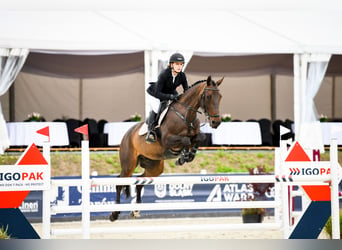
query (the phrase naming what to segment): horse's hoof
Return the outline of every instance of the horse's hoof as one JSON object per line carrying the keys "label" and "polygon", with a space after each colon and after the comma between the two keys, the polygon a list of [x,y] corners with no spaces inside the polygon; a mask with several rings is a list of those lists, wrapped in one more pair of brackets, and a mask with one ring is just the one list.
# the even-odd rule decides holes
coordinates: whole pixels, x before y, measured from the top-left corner
{"label": "horse's hoof", "polygon": [[189,162],[190,156],[190,154],[185,154],[184,156],[184,160],[185,162]]}
{"label": "horse's hoof", "polygon": [[119,213],[120,212],[112,212],[110,216],[109,217],[110,221],[112,222],[118,219]]}
{"label": "horse's hoof", "polygon": [[188,162],[192,162],[194,160],[195,156],[195,154],[190,153],[189,156]]}
{"label": "horse's hoof", "polygon": [[136,218],[135,219],[140,217],[140,211],[133,211],[130,213],[130,217],[132,218]]}
{"label": "horse's hoof", "polygon": [[182,157],[178,159],[177,158],[176,165],[180,166],[184,164],[185,162],[184,158]]}

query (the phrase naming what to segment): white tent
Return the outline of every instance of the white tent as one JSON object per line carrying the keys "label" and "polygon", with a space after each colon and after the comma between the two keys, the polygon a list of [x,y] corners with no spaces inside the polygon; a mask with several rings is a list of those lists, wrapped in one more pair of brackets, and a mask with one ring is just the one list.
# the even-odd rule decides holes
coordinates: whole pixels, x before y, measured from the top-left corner
{"label": "white tent", "polygon": [[[76,0],[72,1],[65,0],[52,2],[40,0],[30,1],[13,0],[9,1],[1,1],[0,20],[2,27],[0,37],[0,48],[25,48],[35,52],[82,54],[112,54],[145,51],[145,77],[146,87],[148,82],[155,79],[158,73],[158,61],[164,60],[171,51],[181,51],[190,58],[194,55],[210,56],[227,55],[294,54],[294,83],[296,136],[300,137],[301,125],[313,120],[306,116],[307,112],[312,112],[305,109],[312,96],[307,94],[307,69],[310,61],[328,62],[331,55],[342,54],[342,33],[338,30],[342,19],[342,3],[337,0],[314,1],[306,0],[301,1],[241,0],[184,1],[180,0],[168,1],[148,0],[144,1],[132,0],[111,1],[107,0],[91,1]],[[326,72],[322,69],[321,74],[310,80],[317,87],[320,83],[318,79]],[[312,64],[319,68],[322,64]]]}
{"label": "white tent", "polygon": [[342,3],[337,0],[316,1],[304,0],[300,1],[292,0],[284,1],[260,0],[214,0],[210,1],[180,0],[169,1],[147,0],[143,1],[133,0],[125,0],[113,1],[106,0],[92,1],[72,0],[51,1],[35,0],[30,1],[16,0],[1,1],[1,12],[0,18],[2,25],[0,47],[22,47],[34,50],[63,50],[83,52],[108,52],[136,50],[172,50],[191,51],[197,53],[246,54],[283,53],[342,53],[342,35],[337,28],[341,20]]}

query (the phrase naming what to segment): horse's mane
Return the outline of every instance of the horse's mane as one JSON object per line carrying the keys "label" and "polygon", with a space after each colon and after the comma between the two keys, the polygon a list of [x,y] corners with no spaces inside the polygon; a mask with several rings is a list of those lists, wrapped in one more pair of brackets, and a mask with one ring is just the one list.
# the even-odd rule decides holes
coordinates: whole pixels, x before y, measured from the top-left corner
{"label": "horse's mane", "polygon": [[199,84],[207,81],[208,80],[199,80],[197,81],[190,86],[189,88],[191,88]]}
{"label": "horse's mane", "polygon": [[[179,98],[183,96],[183,95],[194,87],[195,87],[200,84],[204,82],[207,82],[206,78],[205,80],[199,80],[194,83],[190,86],[189,85],[189,89],[185,92],[179,95]],[[211,81],[214,86],[215,86],[215,82],[213,80]]]}
{"label": "horse's mane", "polygon": [[189,86],[188,90],[183,93],[179,95],[179,99],[180,98],[184,95],[190,90],[201,83],[208,81],[206,80],[199,80],[197,81],[190,86]]}

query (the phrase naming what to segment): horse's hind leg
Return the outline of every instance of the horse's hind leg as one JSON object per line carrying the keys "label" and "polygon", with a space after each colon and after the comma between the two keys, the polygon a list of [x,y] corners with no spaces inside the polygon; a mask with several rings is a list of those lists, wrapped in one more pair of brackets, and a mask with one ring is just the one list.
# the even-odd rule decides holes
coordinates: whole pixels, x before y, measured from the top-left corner
{"label": "horse's hind leg", "polygon": [[[116,185],[116,204],[120,204],[120,200],[121,192],[124,190],[127,198],[130,197],[130,190],[128,185]],[[113,211],[109,217],[110,221],[114,221],[117,220],[120,213],[120,211]]]}
{"label": "horse's hind leg", "polygon": [[[144,186],[145,185],[137,185],[136,188],[136,203],[142,203],[142,199],[141,196],[142,190]],[[136,218],[140,217],[140,211],[136,210],[135,211],[131,211],[130,217],[131,216],[132,218]]]}
{"label": "horse's hind leg", "polygon": [[[158,176],[163,172],[164,166],[164,160],[156,160],[150,161],[152,160],[146,161],[146,158],[145,160],[141,160],[140,165],[145,168],[145,170],[143,174],[139,177],[154,177]],[[136,203],[142,203],[142,190],[144,186],[145,185],[137,185],[136,188]],[[138,211],[132,211],[131,213],[131,217],[135,218],[140,217],[140,212]]]}
{"label": "horse's hind leg", "polygon": [[[116,187],[116,204],[120,204],[120,199],[121,191],[123,187],[124,186],[118,185]],[[112,221],[112,222],[118,219],[118,217],[120,213],[120,211],[114,211],[114,213],[113,211],[109,217],[110,221]]]}
{"label": "horse's hind leg", "polygon": [[[137,160],[136,152],[133,147],[129,142],[126,137],[126,139],[124,139],[121,145],[120,152],[121,172],[119,177],[128,177],[132,176],[134,169],[136,168],[138,159]],[[120,198],[122,190],[124,190],[127,198],[130,197],[130,193],[129,186],[127,185],[117,185],[116,188],[116,204],[120,204]],[[110,221],[113,221],[117,220],[120,213],[120,211],[113,211],[109,217]]]}

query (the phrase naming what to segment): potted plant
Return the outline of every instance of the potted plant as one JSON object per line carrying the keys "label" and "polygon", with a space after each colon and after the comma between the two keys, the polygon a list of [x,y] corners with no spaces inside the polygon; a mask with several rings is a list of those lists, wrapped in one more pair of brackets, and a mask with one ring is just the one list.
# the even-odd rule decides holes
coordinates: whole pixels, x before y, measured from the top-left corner
{"label": "potted plant", "polygon": [[[263,221],[265,214],[265,209],[263,208],[243,208],[242,211],[242,217],[243,223],[260,223]],[[253,188],[253,193],[254,197],[249,200],[261,200],[264,196],[267,191],[274,186],[274,183],[251,183],[251,184]],[[256,168],[252,168],[248,169],[250,175],[263,175],[267,174],[264,167],[262,166],[257,166]]]}
{"label": "potted plant", "polygon": [[44,122],[46,121],[45,118],[38,113],[37,112],[33,112],[27,115],[29,116],[27,116],[28,118],[24,121],[29,122]]}
{"label": "potted plant", "polygon": [[221,121],[224,122],[230,122],[231,120],[231,114],[223,114],[221,117]]}
{"label": "potted plant", "polygon": [[126,122],[140,122],[142,119],[141,115],[137,113],[134,114],[130,116],[131,117],[125,120],[123,121]]}
{"label": "potted plant", "polygon": [[242,211],[242,217],[243,223],[260,223],[262,222],[265,215],[265,211],[264,208],[243,208]]}
{"label": "potted plant", "polygon": [[320,122],[328,122],[328,117],[326,115],[322,114],[320,116]]}

